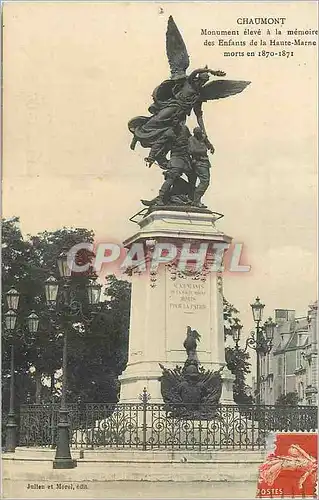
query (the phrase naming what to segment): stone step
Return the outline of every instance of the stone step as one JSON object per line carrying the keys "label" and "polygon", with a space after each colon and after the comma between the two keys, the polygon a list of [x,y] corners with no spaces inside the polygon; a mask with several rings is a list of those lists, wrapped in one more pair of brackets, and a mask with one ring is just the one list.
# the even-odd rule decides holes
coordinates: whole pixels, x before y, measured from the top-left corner
{"label": "stone step", "polygon": [[253,481],[257,485],[258,467],[263,461],[264,453],[260,452],[224,451],[201,454],[200,452],[162,452],[144,451],[92,450],[84,452],[84,458],[80,458],[76,453],[72,453],[73,458],[77,458],[77,467],[73,469],[55,470],[51,467],[55,454],[54,450],[33,449],[17,449],[16,454],[3,454],[2,471],[3,479],[7,480],[22,479],[31,483],[42,481],[46,482],[121,481],[171,481],[175,482],[196,481],[210,482],[217,481]]}
{"label": "stone step", "polygon": [[54,470],[52,466],[52,461],[44,461],[7,460],[3,461],[2,474],[2,480],[13,480],[17,478],[36,483],[40,481],[55,483],[60,482],[123,481],[176,481],[180,482],[189,481],[202,481],[206,482],[219,481],[254,481],[257,485],[258,463],[244,463],[194,462],[176,463],[172,462],[152,463],[145,467],[145,463],[119,462],[110,463],[91,461],[78,461],[76,469]]}
{"label": "stone step", "polygon": [[[199,462],[212,461],[222,463],[226,462],[235,463],[243,462],[247,463],[261,463],[266,455],[264,450],[253,451],[247,450],[222,450],[212,451],[204,450],[200,451],[194,450],[157,450],[111,449],[101,448],[92,450],[88,449],[71,449],[72,457],[77,460],[85,461],[106,462],[125,462],[129,461],[134,462]],[[55,455],[55,450],[48,448],[26,448],[16,448],[16,452],[12,454],[7,453],[3,455],[5,461],[8,458],[19,460],[53,460]]]}

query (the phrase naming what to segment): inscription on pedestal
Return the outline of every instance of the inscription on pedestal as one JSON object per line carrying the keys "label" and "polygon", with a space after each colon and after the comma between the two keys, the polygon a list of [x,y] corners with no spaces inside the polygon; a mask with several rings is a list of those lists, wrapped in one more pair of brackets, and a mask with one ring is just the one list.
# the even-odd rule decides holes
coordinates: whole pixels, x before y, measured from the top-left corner
{"label": "inscription on pedestal", "polygon": [[205,300],[207,292],[206,288],[206,284],[201,282],[197,283],[191,280],[188,282],[177,280],[173,284],[173,285],[168,298],[169,308],[171,310],[180,310],[187,314],[193,314],[199,310],[204,310],[208,307]]}
{"label": "inscription on pedestal", "polygon": [[210,322],[210,285],[209,280],[202,281],[200,280],[195,280],[190,276],[182,277],[177,277],[174,281],[167,276],[166,285],[166,321],[167,343],[167,350],[181,350],[182,341],[182,334],[179,333],[190,324],[195,325],[197,330],[207,332],[205,341],[201,347],[205,350],[210,350],[209,342]]}

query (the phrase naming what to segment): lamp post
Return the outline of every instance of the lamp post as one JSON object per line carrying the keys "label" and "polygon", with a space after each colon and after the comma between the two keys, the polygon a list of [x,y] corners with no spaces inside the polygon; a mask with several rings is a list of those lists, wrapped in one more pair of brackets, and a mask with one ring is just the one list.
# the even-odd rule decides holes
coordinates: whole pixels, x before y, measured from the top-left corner
{"label": "lamp post", "polygon": [[265,355],[271,351],[272,347],[272,343],[274,332],[275,324],[270,317],[262,327],[261,324],[263,313],[265,305],[260,302],[260,298],[258,296],[255,301],[251,306],[253,317],[256,324],[256,338],[252,331],[251,337],[247,340],[248,346],[255,350],[256,354],[256,403],[260,405],[260,359],[261,355]]}
{"label": "lamp post", "polygon": [[14,401],[15,393],[14,366],[14,342],[13,335],[15,328],[16,320],[17,316],[15,310],[9,310],[5,315],[5,322],[6,328],[9,333],[11,338],[10,361],[10,397],[8,418],[6,426],[6,437],[5,448],[6,452],[14,452],[16,447],[17,435],[17,427],[15,415]]}
{"label": "lamp post", "polygon": [[[68,356],[68,322],[67,317],[79,314],[83,317],[82,306],[79,302],[74,299],[70,286],[70,280],[72,276],[72,269],[68,266],[67,253],[63,251],[58,258],[57,265],[60,276],[60,282],[52,276],[48,278],[45,284],[45,289],[46,303],[51,311],[55,311],[56,315],[60,320],[58,328],[63,336],[62,377],[61,406],[60,405],[57,439],[57,444],[55,458],[53,464],[53,469],[69,469],[77,466],[76,460],[72,459],[70,447],[69,422],[69,413],[67,407],[67,388],[68,382],[67,378]],[[101,285],[91,281],[87,286],[88,299],[89,305],[95,305],[99,302],[101,289]]]}
{"label": "lamp post", "polygon": [[[274,332],[276,324],[273,322],[270,316],[263,326],[261,323],[265,305],[260,302],[260,298],[258,296],[255,301],[251,306],[254,320],[256,324],[256,332],[252,331],[250,335],[246,340],[245,348],[243,349],[245,353],[249,347],[256,352],[256,404],[260,405],[260,384],[261,380],[260,371],[260,357],[267,354],[271,351]],[[242,326],[236,318],[232,327],[232,334],[236,349],[239,349],[239,344]]]}
{"label": "lamp post", "polygon": [[[17,428],[15,410],[15,373],[14,346],[15,342],[14,337],[14,333],[17,321],[17,312],[20,295],[15,289],[11,289],[6,293],[7,302],[9,309],[4,315],[6,329],[9,334],[11,342],[10,355],[10,387],[9,391],[10,395],[8,419],[6,426],[6,433],[5,452],[15,452],[17,441]],[[38,330],[39,320],[38,316],[33,311],[27,318],[27,323],[28,329],[31,334],[35,334]]]}
{"label": "lamp post", "polygon": [[259,405],[260,403],[260,357],[262,349],[262,332],[260,327],[261,319],[262,321],[263,312],[265,305],[260,302],[260,298],[258,296],[255,301],[251,306],[252,311],[254,320],[256,324],[256,342],[254,338],[254,335],[252,335],[253,342],[248,343],[248,346],[255,350],[256,354],[256,404]]}
{"label": "lamp post", "polygon": [[235,343],[235,347],[238,351],[239,347],[239,343],[240,339],[241,331],[243,327],[240,323],[239,319],[235,317],[234,322],[234,323],[231,328],[232,336]]}

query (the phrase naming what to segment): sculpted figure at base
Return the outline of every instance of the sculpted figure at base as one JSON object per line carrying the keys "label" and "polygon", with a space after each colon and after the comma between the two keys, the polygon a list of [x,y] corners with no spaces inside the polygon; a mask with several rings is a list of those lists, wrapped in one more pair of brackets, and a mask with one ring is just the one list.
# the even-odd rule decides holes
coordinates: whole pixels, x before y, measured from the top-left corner
{"label": "sculpted figure at base", "polygon": [[199,182],[194,191],[193,202],[194,205],[201,208],[207,208],[201,201],[202,197],[205,193],[209,186],[210,180],[210,171],[211,165],[209,160],[207,151],[209,150],[211,154],[214,154],[214,147],[203,133],[200,127],[195,127],[193,131],[194,135],[189,138],[189,153],[191,157],[192,167],[195,175]]}
{"label": "sculpted figure at base", "polygon": [[200,363],[199,362],[197,354],[197,341],[200,341],[201,336],[196,330],[192,330],[190,326],[188,326],[187,329],[186,338],[183,344],[187,354],[187,359],[186,363],[189,365],[190,364],[194,364],[198,365]]}
{"label": "sculpted figure at base", "polygon": [[[157,197],[150,201],[142,199],[142,203],[147,206],[191,205],[200,208],[208,208],[200,200],[208,188],[210,180],[210,169],[211,167],[207,151],[214,153],[214,147],[204,135],[200,127],[195,127],[192,137],[187,126],[179,123],[174,129],[175,136],[172,140],[170,148],[170,160],[164,165],[164,161],[161,166],[165,171],[164,175],[165,179]],[[187,181],[181,177],[184,175],[187,179]]]}
{"label": "sculpted figure at base", "polygon": [[[201,134],[201,140],[211,150],[203,119],[202,104],[207,101],[227,97],[242,92],[250,82],[245,81],[217,80],[210,81],[211,76],[224,77],[225,73],[219,70],[212,70],[207,67],[196,69],[187,76],[186,71],[189,66],[190,61],[184,41],[171,15],[168,21],[166,37],[166,50],[171,72],[171,78],[162,82],[152,93],[153,101],[148,110],[151,116],[138,116],[129,120],[128,127],[133,136],[130,148],[134,150],[137,143],[150,150],[145,160],[149,167],[155,163],[167,170],[164,183],[156,200],[144,203],[149,206],[171,204],[181,204],[192,205],[194,201],[200,207],[200,199],[208,187],[207,170],[204,176],[202,166],[196,166],[200,183],[194,200],[194,194],[196,175],[189,176],[188,168],[189,156],[186,161],[184,149],[178,150],[178,143],[182,141],[180,128],[184,129],[186,120],[193,110],[196,117]],[[168,196],[168,192],[172,187],[176,179],[180,178],[184,174],[188,177],[188,186],[183,185],[184,193],[184,198],[178,198],[174,201]],[[170,153],[170,158],[166,157]],[[188,195],[193,192],[193,196]]]}
{"label": "sculpted figure at base", "polygon": [[[174,204],[178,204],[182,205],[191,203],[195,186],[196,176],[192,166],[189,151],[189,139],[191,135],[188,127],[184,124],[178,122],[174,129],[174,136],[171,140],[170,151],[170,158],[165,167],[162,162],[162,168],[165,169],[164,177],[165,179],[160,189],[157,197],[149,202],[145,200],[141,202],[147,206],[153,205],[160,206]],[[187,181],[180,182],[183,174],[187,177]]]}
{"label": "sculpted figure at base", "polygon": [[187,419],[197,420],[214,418],[216,414],[216,409],[220,399],[222,391],[221,369],[215,372],[206,370],[199,366],[199,362],[197,354],[197,343],[200,339],[200,334],[196,331],[187,326],[187,334],[184,344],[187,354],[187,359],[183,367],[177,366],[172,370],[165,368],[161,363],[160,366],[163,372],[161,379],[161,391],[164,402],[166,403],[165,408],[171,416]]}

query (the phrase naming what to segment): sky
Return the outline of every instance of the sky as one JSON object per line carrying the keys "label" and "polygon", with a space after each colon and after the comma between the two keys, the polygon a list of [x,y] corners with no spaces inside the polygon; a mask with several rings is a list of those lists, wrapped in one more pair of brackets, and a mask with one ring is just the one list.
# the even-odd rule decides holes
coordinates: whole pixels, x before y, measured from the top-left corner
{"label": "sky", "polygon": [[[306,314],[308,304],[316,299],[317,181],[317,47],[295,47],[293,57],[224,57],[222,46],[205,46],[201,30],[238,29],[237,17],[286,17],[285,29],[316,29],[317,2],[292,2],[128,3],[13,2],[4,4],[3,15],[4,62],[3,77],[3,217],[20,216],[23,234],[69,226],[86,227],[95,231],[97,241],[123,242],[137,230],[129,218],[141,209],[140,199],[155,197],[162,181],[161,170],[155,166],[148,170],[143,160],[147,151],[138,146],[133,153],[129,148],[131,137],[126,123],[136,115],[147,115],[153,89],[170,75],[165,52],[165,35],[168,16],[172,14],[186,42],[191,61],[190,69],[206,66],[225,71],[229,79],[248,80],[252,83],[241,95],[204,104],[204,118],[208,135],[216,150],[212,161],[211,184],[204,200],[211,210],[224,214],[217,227],[245,247],[244,263],[252,266],[250,272],[225,276],[224,292],[228,300],[240,310],[246,336],[253,325],[250,304],[258,294],[265,304],[265,316],[270,316],[275,308],[295,309],[300,316]],[[189,126],[196,125],[192,117]]]}

